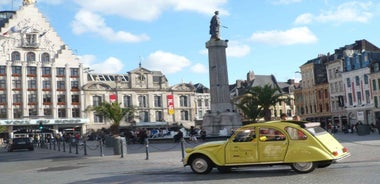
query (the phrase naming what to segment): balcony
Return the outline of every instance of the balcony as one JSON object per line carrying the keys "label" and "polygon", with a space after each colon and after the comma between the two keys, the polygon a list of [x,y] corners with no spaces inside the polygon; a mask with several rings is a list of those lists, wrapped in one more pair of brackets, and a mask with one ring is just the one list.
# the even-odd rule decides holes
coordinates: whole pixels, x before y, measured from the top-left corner
{"label": "balcony", "polygon": [[37,91],[37,89],[35,88],[29,88],[26,90],[31,91]]}
{"label": "balcony", "polygon": [[66,102],[57,102],[57,105],[66,105]]}
{"label": "balcony", "polygon": [[21,106],[23,104],[20,102],[14,102],[13,105],[17,106]]}
{"label": "balcony", "polygon": [[80,105],[80,102],[72,102],[72,105]]}
{"label": "balcony", "polygon": [[43,102],[43,105],[52,105],[52,103],[50,102]]}
{"label": "balcony", "polygon": [[51,91],[51,88],[43,88],[42,91]]}

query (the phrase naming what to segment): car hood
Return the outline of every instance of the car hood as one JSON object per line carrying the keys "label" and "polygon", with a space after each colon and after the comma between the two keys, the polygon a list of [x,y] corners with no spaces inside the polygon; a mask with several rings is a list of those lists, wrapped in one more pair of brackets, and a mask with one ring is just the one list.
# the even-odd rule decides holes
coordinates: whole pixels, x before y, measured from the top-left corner
{"label": "car hood", "polygon": [[195,150],[200,150],[207,149],[215,147],[218,147],[225,144],[227,142],[225,141],[211,141],[213,142],[209,142],[201,144],[193,148],[186,148],[186,153],[189,153]]}

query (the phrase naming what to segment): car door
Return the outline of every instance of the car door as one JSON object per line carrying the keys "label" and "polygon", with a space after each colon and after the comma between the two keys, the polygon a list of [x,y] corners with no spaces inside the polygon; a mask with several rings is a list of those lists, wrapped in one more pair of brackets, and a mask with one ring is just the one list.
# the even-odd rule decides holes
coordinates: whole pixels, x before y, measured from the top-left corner
{"label": "car door", "polygon": [[285,133],[281,130],[275,127],[265,126],[261,127],[259,127],[258,134],[259,138],[257,143],[259,160],[261,162],[276,162],[283,161],[286,154],[286,152],[288,148],[288,143],[289,141]]}
{"label": "car door", "polygon": [[234,133],[234,134],[231,138],[226,146],[226,164],[230,164],[253,163],[258,161],[257,146],[257,141],[256,136],[255,127],[246,127],[248,128],[241,129]]}

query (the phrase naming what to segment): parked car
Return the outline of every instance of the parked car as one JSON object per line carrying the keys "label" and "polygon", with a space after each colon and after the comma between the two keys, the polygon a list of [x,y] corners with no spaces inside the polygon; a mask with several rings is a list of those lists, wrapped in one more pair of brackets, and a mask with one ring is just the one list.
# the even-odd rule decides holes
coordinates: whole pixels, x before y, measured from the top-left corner
{"label": "parked car", "polygon": [[34,149],[33,145],[29,138],[13,138],[11,141],[10,145],[9,146],[9,152],[11,152],[15,150],[26,149],[31,150],[29,151],[33,151]]}
{"label": "parked car", "polygon": [[348,150],[329,133],[320,127],[320,123],[297,121],[269,121],[271,122],[256,123],[243,126],[235,131],[233,135],[225,141],[217,141],[204,143],[193,148],[189,148],[185,149],[186,155],[183,161],[184,166],[190,166],[193,172],[199,174],[207,174],[215,167],[221,172],[227,172],[235,167],[261,165],[277,165],[275,164],[289,165],[296,173],[307,173],[311,172],[316,168],[322,168],[327,167],[336,161],[350,156]]}

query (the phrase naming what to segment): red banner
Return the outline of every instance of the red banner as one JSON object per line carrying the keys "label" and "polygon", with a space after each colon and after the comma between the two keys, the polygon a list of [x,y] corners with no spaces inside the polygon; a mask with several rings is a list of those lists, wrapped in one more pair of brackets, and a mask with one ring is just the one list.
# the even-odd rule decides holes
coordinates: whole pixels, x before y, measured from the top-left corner
{"label": "red banner", "polygon": [[174,102],[173,95],[167,95],[168,110],[168,114],[173,115],[174,113]]}
{"label": "red banner", "polygon": [[110,97],[110,102],[112,103],[116,101],[117,99],[117,98],[116,94],[110,94],[109,99]]}

